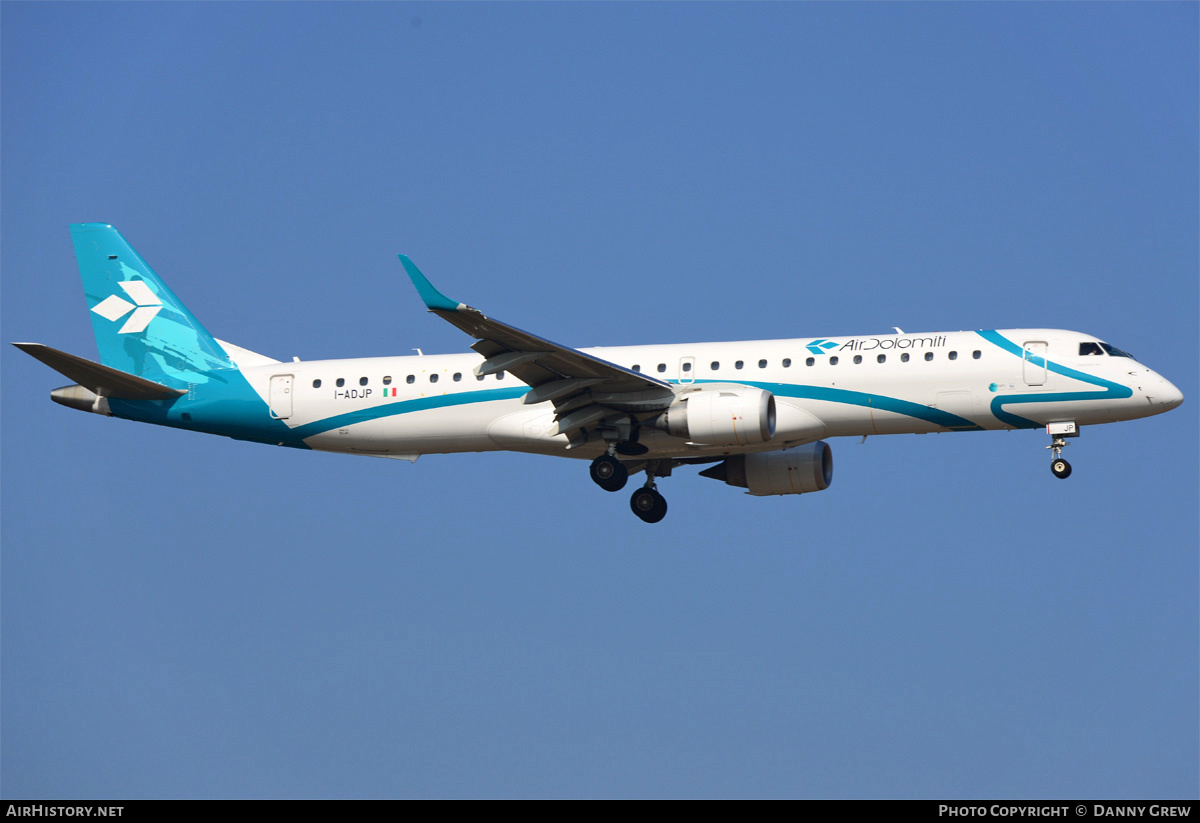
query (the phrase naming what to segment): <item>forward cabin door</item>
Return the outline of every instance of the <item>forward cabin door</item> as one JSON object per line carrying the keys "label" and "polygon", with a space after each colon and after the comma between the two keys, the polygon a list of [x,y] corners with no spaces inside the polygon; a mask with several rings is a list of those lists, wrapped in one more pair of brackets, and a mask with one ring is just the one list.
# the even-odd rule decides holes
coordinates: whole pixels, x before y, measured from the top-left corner
{"label": "forward cabin door", "polygon": [[1028,341],[1023,344],[1023,373],[1025,385],[1034,386],[1040,386],[1046,384],[1047,366],[1046,368],[1047,343],[1043,341]]}
{"label": "forward cabin door", "polygon": [[272,418],[281,419],[288,419],[292,413],[292,399],[293,375],[276,375],[271,378],[269,397],[270,414]]}

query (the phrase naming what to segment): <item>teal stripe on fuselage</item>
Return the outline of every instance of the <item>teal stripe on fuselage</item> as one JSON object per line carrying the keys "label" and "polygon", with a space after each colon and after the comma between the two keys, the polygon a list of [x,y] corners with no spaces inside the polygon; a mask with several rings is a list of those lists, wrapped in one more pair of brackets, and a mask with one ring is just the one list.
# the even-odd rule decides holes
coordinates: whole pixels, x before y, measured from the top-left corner
{"label": "teal stripe on fuselage", "polygon": [[[196,387],[194,393],[175,400],[155,401],[110,400],[110,407],[117,416],[162,425],[224,435],[246,440],[307,448],[304,439],[326,432],[387,417],[460,405],[517,399],[529,392],[527,386],[470,391],[396,401],[359,409],[290,428],[284,421],[270,417],[268,406],[236,369],[208,373],[209,382]],[[735,381],[740,384],[764,389],[779,397],[814,400],[880,410],[921,420],[951,431],[974,431],[982,428],[970,420],[943,410],[885,395],[819,386],[756,381]],[[727,383],[732,381],[700,380],[695,383]],[[190,414],[191,420],[183,419],[183,413]]]}
{"label": "teal stripe on fuselage", "polygon": [[1047,359],[1029,353],[1027,358],[1025,349],[994,331],[976,331],[978,335],[989,342],[1023,360],[1027,360],[1037,366],[1046,368],[1053,372],[1082,382],[1101,387],[1102,391],[1049,392],[996,396],[990,404],[991,413],[1000,421],[1016,428],[1041,428],[1043,424],[1004,411],[1003,406],[1012,404],[1080,401],[1106,399],[1124,399],[1132,396],[1132,388],[1057,364]]}
{"label": "teal stripe on fuselage", "polygon": [[[878,394],[810,385],[760,382],[756,381],[734,381],[746,385],[753,386],[770,392],[777,397],[790,397],[830,402],[856,406],[890,412],[922,420],[955,431],[968,431],[983,430],[979,425],[963,417],[918,403]],[[696,383],[715,383],[731,381],[700,380]]]}
{"label": "teal stripe on fuselage", "polygon": [[[980,426],[969,420],[945,411],[913,402],[876,394],[816,386],[750,381],[735,381],[740,384],[764,389],[779,397],[791,397],[824,401],[881,410],[919,419],[950,430],[959,431],[981,430]],[[293,435],[303,439],[332,430],[395,415],[478,402],[498,401],[522,397],[529,389],[524,387],[467,392],[420,398],[369,407],[302,425],[291,430]],[[732,381],[699,380],[695,383],[727,383]]]}

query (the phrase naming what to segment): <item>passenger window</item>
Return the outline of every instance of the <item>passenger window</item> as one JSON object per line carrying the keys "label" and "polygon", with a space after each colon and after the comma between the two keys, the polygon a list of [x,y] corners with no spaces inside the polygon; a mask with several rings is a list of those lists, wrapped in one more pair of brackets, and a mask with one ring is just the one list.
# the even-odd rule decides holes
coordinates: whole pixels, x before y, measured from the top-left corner
{"label": "passenger window", "polygon": [[657,365],[657,372],[660,373],[665,373],[666,369],[666,365],[663,363],[661,363]]}
{"label": "passenger window", "polygon": [[454,382],[460,382],[462,378],[462,374],[460,373],[454,373],[453,378]]}
{"label": "passenger window", "polygon": [[429,382],[434,383],[438,382],[439,375],[435,373],[431,373],[429,376]]}
{"label": "passenger window", "polygon": [[684,362],[682,365],[682,370],[685,374],[691,372],[692,368],[692,362]]}
{"label": "passenger window", "polygon": [[877,362],[882,364],[886,362],[886,355],[882,354],[881,354],[877,356]]}
{"label": "passenger window", "polygon": [[789,368],[792,362],[790,358],[784,358],[782,361],[782,368]]}
{"label": "passenger window", "polygon": [[720,369],[720,365],[719,361],[713,361],[710,366],[711,370],[715,372]]}
{"label": "passenger window", "polygon": [[837,365],[840,359],[836,356],[830,356],[829,361],[830,365]]}
{"label": "passenger window", "polygon": [[406,378],[406,383],[411,384],[415,383],[415,376],[410,374]]}
{"label": "passenger window", "polygon": [[948,359],[951,360],[956,360],[957,358],[957,352],[955,351],[951,351],[948,355]]}
{"label": "passenger window", "polygon": [[315,388],[320,388],[322,383],[323,382],[319,379],[315,379],[312,384],[314,389]]}
{"label": "passenger window", "polygon": [[805,363],[806,361],[806,366],[810,366],[808,367],[814,366],[815,362],[815,358],[811,357],[807,357]]}
{"label": "passenger window", "polygon": [[485,375],[476,375],[476,380],[478,381],[482,381],[485,379]]}
{"label": "passenger window", "polygon": [[360,386],[364,386],[368,385],[368,378],[366,377],[361,377],[359,381]]}
{"label": "passenger window", "polygon": [[639,364],[634,364],[631,368],[632,371],[636,372],[640,372],[641,368]]}
{"label": "passenger window", "polygon": [[392,376],[384,376],[382,379],[382,383],[386,386],[392,383]]}
{"label": "passenger window", "polygon": [[501,371],[496,373],[497,380],[503,380],[505,375],[505,371]]}
{"label": "passenger window", "polygon": [[862,362],[862,356],[860,355],[855,355],[853,359],[853,363],[856,364],[861,364]]}
{"label": "passenger window", "polygon": [[743,368],[744,364],[744,362],[740,360],[739,360],[735,362],[735,369],[739,370]]}
{"label": "passenger window", "polygon": [[758,367],[761,369],[766,368],[767,364],[767,360],[765,359],[760,359],[758,362]]}
{"label": "passenger window", "polygon": [[337,378],[336,383],[337,387],[343,387],[345,384],[345,380],[342,378]]}
{"label": "passenger window", "polygon": [[911,356],[907,353],[902,353],[901,356],[901,362],[909,362]]}
{"label": "passenger window", "polygon": [[981,358],[981,352],[978,350],[974,350],[972,354],[973,359],[977,360]]}
{"label": "passenger window", "polygon": [[932,352],[926,352],[923,358],[927,361],[932,361],[934,356]]}

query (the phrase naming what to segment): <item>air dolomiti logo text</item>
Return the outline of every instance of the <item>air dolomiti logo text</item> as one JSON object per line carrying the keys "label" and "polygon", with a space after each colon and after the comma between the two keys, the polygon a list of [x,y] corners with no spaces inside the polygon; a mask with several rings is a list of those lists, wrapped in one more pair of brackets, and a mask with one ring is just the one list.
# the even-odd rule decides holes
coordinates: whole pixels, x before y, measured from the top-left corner
{"label": "air dolomiti logo text", "polygon": [[133,304],[116,295],[112,295],[93,307],[92,311],[108,320],[115,322],[129,314],[130,316],[119,330],[118,334],[138,333],[144,331],[151,321],[163,308],[161,301],[143,280],[129,280],[118,284],[133,301]]}
{"label": "air dolomiti logo text", "polygon": [[946,341],[946,335],[935,335],[922,337],[883,337],[853,338],[841,344],[825,339],[817,339],[806,345],[807,349],[814,354],[825,354],[835,349],[839,352],[843,350],[860,351],[920,348],[933,348],[945,345]]}
{"label": "air dolomiti logo text", "polygon": [[854,338],[841,345],[838,351],[847,350],[860,351],[920,348],[933,348],[945,345],[946,338],[943,334],[923,337],[882,337]]}

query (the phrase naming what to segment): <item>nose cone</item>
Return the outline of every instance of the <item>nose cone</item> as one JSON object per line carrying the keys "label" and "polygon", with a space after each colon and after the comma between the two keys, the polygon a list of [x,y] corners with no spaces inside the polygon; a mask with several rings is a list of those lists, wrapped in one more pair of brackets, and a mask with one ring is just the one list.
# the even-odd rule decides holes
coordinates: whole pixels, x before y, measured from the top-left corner
{"label": "nose cone", "polygon": [[1173,409],[1181,404],[1184,398],[1182,392],[1174,385],[1165,379],[1162,379],[1163,386],[1159,390],[1164,411]]}

